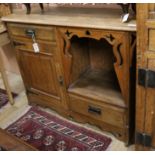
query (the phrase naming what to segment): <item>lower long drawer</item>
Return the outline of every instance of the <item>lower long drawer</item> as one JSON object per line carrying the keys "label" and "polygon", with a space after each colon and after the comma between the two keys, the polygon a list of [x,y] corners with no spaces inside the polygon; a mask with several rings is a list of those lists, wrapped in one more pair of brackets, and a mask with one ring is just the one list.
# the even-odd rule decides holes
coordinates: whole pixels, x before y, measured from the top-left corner
{"label": "lower long drawer", "polygon": [[103,102],[98,102],[88,99],[81,97],[75,95],[69,94],[70,101],[69,106],[72,111],[85,115],[92,118],[106,123],[117,127],[124,128],[124,127],[126,123],[126,109],[124,108],[115,107],[107,104]]}

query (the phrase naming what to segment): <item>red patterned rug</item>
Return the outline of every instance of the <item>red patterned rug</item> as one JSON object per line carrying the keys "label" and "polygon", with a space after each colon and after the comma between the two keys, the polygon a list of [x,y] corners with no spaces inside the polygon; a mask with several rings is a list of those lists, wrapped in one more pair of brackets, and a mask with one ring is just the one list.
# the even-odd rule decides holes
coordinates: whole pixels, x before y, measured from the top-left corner
{"label": "red patterned rug", "polygon": [[[6,90],[0,88],[0,108],[1,108],[5,105],[6,105],[8,101],[9,101],[8,96],[6,92]],[[18,94],[12,93],[13,97],[16,97],[17,95]]]}
{"label": "red patterned rug", "polygon": [[42,110],[41,110],[37,107],[32,107],[31,109],[18,120],[14,123],[8,127],[6,128],[7,132],[8,132],[22,139],[39,150],[44,150],[57,151],[61,150],[68,151],[87,151],[91,150],[102,151],[106,150],[112,140],[109,138],[100,134],[79,126],[74,124],[66,119],[63,119],[52,115]]}

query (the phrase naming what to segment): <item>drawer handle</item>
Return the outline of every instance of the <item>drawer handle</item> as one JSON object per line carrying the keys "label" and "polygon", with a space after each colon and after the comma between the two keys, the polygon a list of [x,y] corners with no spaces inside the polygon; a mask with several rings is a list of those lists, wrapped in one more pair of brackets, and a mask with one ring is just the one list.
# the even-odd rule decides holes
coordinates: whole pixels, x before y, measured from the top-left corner
{"label": "drawer handle", "polygon": [[92,107],[93,106],[88,106],[88,112],[94,114],[101,115],[102,112],[100,108]]}
{"label": "drawer handle", "polygon": [[25,29],[25,34],[30,37],[31,37],[31,38],[35,36],[35,30],[31,29],[27,29],[26,31]]}
{"label": "drawer handle", "polygon": [[13,45],[16,46],[25,46],[25,43],[17,42],[18,41],[13,41]]}

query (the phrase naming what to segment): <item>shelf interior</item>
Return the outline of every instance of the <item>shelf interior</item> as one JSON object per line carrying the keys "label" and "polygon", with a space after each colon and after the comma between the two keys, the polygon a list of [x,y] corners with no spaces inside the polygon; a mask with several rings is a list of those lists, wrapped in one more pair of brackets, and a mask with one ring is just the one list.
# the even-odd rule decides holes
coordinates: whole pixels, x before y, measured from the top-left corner
{"label": "shelf interior", "polygon": [[95,71],[88,69],[87,71],[80,76],[78,80],[71,84],[68,90],[70,93],[77,94],[81,96],[91,98],[99,101],[103,101],[107,103],[109,103],[123,107],[125,106],[124,103],[124,101],[122,97],[118,83],[113,78],[115,73],[113,72],[106,73],[99,71]]}
{"label": "shelf interior", "polygon": [[70,52],[72,55],[72,66],[70,79],[70,83],[68,88],[68,92],[77,95],[96,100],[110,104],[115,105],[122,107],[125,107],[125,103],[123,99],[118,81],[114,68],[114,64],[116,60],[114,56],[113,51],[112,45],[109,44],[106,40],[102,39],[98,40],[91,38],[79,38],[75,35],[71,40],[71,47]]}

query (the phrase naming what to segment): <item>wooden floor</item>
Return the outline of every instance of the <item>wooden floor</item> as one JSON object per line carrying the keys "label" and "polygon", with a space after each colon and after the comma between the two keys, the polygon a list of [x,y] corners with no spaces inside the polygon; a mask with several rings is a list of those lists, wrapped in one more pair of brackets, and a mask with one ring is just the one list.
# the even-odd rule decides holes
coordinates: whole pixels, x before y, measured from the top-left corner
{"label": "wooden floor", "polygon": [[[1,109],[0,110],[0,126],[1,128],[5,128],[10,124],[16,120],[21,116],[27,111],[28,111],[30,107],[28,104],[27,98],[25,94],[23,83],[20,76],[12,73],[7,73],[8,77],[11,87],[12,91],[19,94],[18,97],[15,98],[15,103],[13,106],[9,104],[8,104]],[[125,147],[124,143],[118,140],[112,135],[110,133],[104,132],[99,129],[95,126],[93,126],[89,124],[82,124],[73,122],[76,124],[90,129],[91,130],[95,130],[95,131],[108,136],[112,138],[112,142],[109,147],[108,150],[113,151],[120,151],[133,150],[134,148],[133,146],[127,147]],[[62,117],[55,112],[47,108],[48,109],[43,109],[46,110],[48,112],[58,116],[58,117]],[[1,78],[0,79],[0,88],[4,88]]]}

